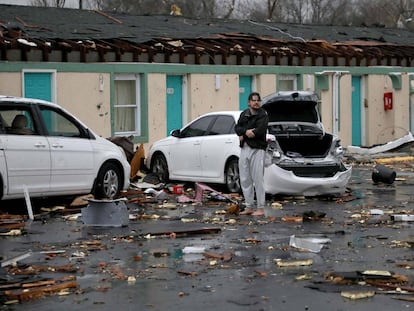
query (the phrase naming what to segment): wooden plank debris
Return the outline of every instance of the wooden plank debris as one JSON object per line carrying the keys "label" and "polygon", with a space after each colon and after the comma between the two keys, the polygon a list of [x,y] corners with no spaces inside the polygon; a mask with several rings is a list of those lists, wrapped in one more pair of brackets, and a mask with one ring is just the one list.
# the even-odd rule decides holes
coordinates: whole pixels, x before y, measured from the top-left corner
{"label": "wooden plank debris", "polygon": [[[8,300],[16,300],[20,302],[42,297],[47,295],[51,295],[59,292],[66,289],[77,288],[78,285],[76,280],[72,280],[66,281],[58,280],[56,281],[49,282],[50,284],[38,286],[34,285],[31,287],[27,286],[23,288],[12,290],[8,290],[4,291],[4,294]],[[45,284],[44,282],[39,284]]]}

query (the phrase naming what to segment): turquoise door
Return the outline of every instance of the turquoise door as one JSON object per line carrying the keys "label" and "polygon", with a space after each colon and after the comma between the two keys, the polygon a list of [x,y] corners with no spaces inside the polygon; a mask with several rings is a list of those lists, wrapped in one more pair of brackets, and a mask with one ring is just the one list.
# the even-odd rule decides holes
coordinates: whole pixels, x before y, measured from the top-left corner
{"label": "turquoise door", "polygon": [[172,130],[182,128],[182,76],[174,75],[168,75],[166,85],[167,91],[167,108],[166,106],[167,133],[165,134],[169,135]]}
{"label": "turquoise door", "polygon": [[44,72],[35,72],[31,73],[24,73],[24,97],[41,99],[43,100],[52,101],[52,73]]}
{"label": "turquoise door", "polygon": [[352,126],[351,124],[352,130],[352,145],[357,146],[361,146],[361,109],[361,78],[358,76],[353,76],[352,79]]}
{"label": "turquoise door", "polygon": [[240,110],[245,110],[248,106],[248,97],[249,95],[252,91],[252,77],[250,76],[239,76],[239,106]]}

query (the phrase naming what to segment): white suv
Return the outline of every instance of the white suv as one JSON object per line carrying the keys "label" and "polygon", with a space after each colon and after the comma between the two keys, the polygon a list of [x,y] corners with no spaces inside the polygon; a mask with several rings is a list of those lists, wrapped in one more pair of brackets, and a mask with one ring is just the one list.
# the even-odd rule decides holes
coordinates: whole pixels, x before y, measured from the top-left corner
{"label": "white suv", "polygon": [[43,197],[92,193],[97,198],[116,198],[122,189],[129,187],[130,166],[123,151],[117,145],[95,134],[78,119],[56,104],[40,100],[6,96],[0,96],[0,199],[10,199],[23,198],[26,189],[31,197]]}

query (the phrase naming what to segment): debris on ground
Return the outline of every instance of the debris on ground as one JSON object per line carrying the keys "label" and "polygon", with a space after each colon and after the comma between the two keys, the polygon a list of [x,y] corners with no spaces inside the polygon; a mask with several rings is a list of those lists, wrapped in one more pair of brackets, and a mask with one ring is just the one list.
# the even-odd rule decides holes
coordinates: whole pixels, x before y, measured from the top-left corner
{"label": "debris on ground", "polygon": [[[381,247],[409,251],[414,245],[411,235],[400,236],[401,232],[409,231],[414,220],[410,191],[405,196],[406,200],[398,202],[396,193],[391,202],[373,201],[374,196],[407,191],[414,180],[414,165],[404,161],[394,163],[393,169],[400,175],[391,183],[375,183],[369,177],[377,162],[373,162],[358,164],[365,178],[355,179],[345,194],[339,196],[310,198],[302,196],[273,196],[268,199],[264,217],[241,216],[243,198],[237,193],[225,194],[204,183],[161,183],[155,175],[137,170],[129,190],[122,193],[126,219],[115,213],[111,224],[124,218],[122,225],[113,229],[95,228],[109,223],[84,223],[85,211],[91,203],[101,203],[90,195],[80,196],[65,204],[58,203],[37,208],[34,215],[34,223],[47,226],[48,222],[61,221],[69,226],[72,234],[80,234],[70,243],[33,243],[31,252],[11,252],[9,257],[1,254],[2,270],[0,276],[0,301],[5,304],[22,303],[33,299],[55,295],[82,294],[85,289],[78,278],[91,269],[103,283],[87,289],[93,291],[110,291],[114,281],[128,282],[128,286],[141,286],[143,280],[166,280],[165,274],[172,272],[175,277],[201,280],[212,271],[223,270],[235,271],[249,282],[284,277],[300,283],[303,288],[336,293],[342,297],[353,301],[375,299],[378,294],[393,294],[392,299],[414,301],[413,280],[403,272],[414,268],[414,258],[406,253],[394,259],[384,259],[383,265],[393,266],[396,271],[365,269],[360,252]],[[0,213],[0,239],[30,238],[35,231],[27,230],[28,215]],[[331,267],[351,262],[354,254],[359,259],[351,264],[359,267],[357,271],[336,271]],[[108,259],[101,255],[110,250],[114,254],[117,247],[122,250],[119,254],[126,254],[125,258]],[[381,228],[393,231],[397,239],[381,233]],[[405,186],[404,191],[398,190],[399,186]],[[224,240],[231,233],[233,238]],[[381,266],[381,258],[375,262]]]}

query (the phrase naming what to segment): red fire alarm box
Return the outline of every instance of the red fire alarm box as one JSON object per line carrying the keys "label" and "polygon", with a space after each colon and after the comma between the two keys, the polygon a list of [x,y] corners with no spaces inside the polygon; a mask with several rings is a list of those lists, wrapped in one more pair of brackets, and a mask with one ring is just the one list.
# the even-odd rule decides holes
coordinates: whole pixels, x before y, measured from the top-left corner
{"label": "red fire alarm box", "polygon": [[392,110],[393,106],[393,96],[392,92],[386,92],[388,93],[384,93],[384,110]]}

